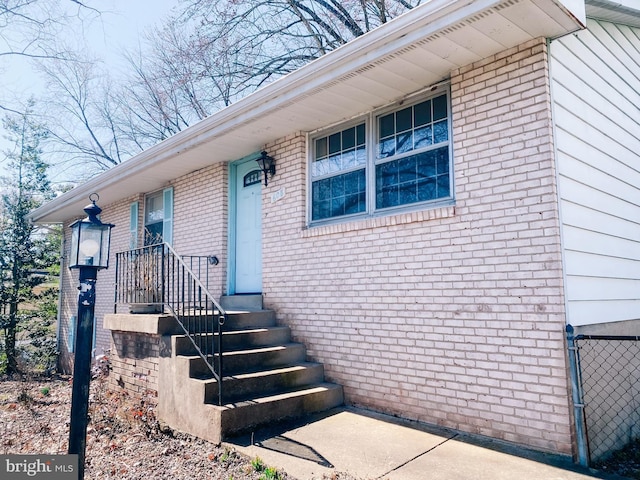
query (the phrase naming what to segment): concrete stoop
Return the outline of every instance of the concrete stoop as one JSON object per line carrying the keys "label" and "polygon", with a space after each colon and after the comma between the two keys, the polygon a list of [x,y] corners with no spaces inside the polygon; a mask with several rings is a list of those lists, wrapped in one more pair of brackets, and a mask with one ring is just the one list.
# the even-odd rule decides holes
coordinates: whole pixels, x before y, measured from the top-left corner
{"label": "concrete stoop", "polygon": [[326,410],[343,404],[343,391],[341,386],[325,382],[323,365],[307,361],[304,345],[292,342],[289,328],[276,325],[275,312],[268,310],[254,310],[229,312],[223,335],[224,353],[223,406],[217,405],[218,385],[202,359],[196,355],[191,341],[184,335],[163,336],[158,376],[158,415],[160,423],[174,429],[217,443],[231,436],[250,431],[259,426],[286,419]]}

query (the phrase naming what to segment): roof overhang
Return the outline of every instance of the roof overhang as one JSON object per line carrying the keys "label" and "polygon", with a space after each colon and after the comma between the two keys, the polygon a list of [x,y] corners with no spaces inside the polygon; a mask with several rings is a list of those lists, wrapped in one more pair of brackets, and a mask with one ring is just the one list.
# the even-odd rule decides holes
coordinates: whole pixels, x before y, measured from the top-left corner
{"label": "roof overhang", "polygon": [[640,2],[637,0],[585,0],[586,4],[586,10],[587,16],[597,19],[636,27],[640,27]]}
{"label": "roof overhang", "polygon": [[584,0],[431,0],[266,86],[209,117],[36,209],[30,216],[36,223],[60,223],[80,215],[92,192],[98,192],[102,207],[136,194],[160,189],[173,179],[218,162],[233,161],[258,152],[267,144],[292,133],[313,131],[403,99],[412,94],[448,78],[451,71],[535,38],[555,38],[583,28],[586,22]]}

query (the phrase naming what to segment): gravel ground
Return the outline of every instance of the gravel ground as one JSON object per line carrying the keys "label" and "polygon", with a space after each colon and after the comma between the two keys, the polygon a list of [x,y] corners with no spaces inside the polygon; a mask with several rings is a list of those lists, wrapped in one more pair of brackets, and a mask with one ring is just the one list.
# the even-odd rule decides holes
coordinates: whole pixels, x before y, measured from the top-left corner
{"label": "gravel ground", "polygon": [[[103,379],[92,380],[90,398],[90,421],[87,432],[85,479],[121,479],[125,480],[152,479],[190,480],[194,479],[229,480],[292,480],[295,478],[282,471],[263,465],[259,459],[249,459],[237,452],[184,434],[160,431],[155,415],[153,399],[142,401],[108,391]],[[0,377],[0,454],[67,454],[71,397],[71,379],[58,377],[42,379],[14,380]],[[358,480],[348,474],[336,472],[329,477],[323,476],[325,480]]]}

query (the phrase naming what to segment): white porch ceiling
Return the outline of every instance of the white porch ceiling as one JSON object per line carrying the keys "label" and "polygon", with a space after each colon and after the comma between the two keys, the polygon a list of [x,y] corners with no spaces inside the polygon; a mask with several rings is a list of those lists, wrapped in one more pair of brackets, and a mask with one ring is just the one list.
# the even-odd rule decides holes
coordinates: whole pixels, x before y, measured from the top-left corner
{"label": "white porch ceiling", "polygon": [[90,193],[97,192],[103,207],[126,197],[159,189],[175,178],[215,163],[235,160],[258,152],[268,143],[292,133],[312,131],[401,100],[411,94],[448,78],[452,70],[538,37],[555,38],[582,28],[586,20],[583,0],[430,0],[388,23],[265,87],[39,208],[30,216],[38,223],[58,223],[81,215]]}

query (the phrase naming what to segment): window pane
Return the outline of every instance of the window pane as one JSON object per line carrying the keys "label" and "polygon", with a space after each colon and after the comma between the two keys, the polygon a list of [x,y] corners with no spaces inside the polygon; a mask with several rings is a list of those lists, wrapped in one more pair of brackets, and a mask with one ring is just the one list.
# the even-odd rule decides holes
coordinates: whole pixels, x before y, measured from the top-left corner
{"label": "window pane", "polygon": [[[379,118],[378,123],[380,128],[377,149],[378,153],[377,158],[382,159],[411,151],[424,149],[435,143],[449,142],[449,125],[447,101],[447,95],[441,95],[435,98],[398,111],[394,114],[389,114]],[[395,131],[396,143],[392,149],[389,139]]]}
{"label": "window pane", "polygon": [[376,178],[379,183],[380,187],[398,184],[399,180],[398,173],[398,161],[392,161],[379,165],[377,168],[377,173]]}
{"label": "window pane", "polygon": [[361,174],[365,170],[361,170],[349,173],[343,176],[344,180],[344,192],[347,194],[353,194],[358,193],[364,190],[364,183],[361,183],[363,179]]}
{"label": "window pane", "polygon": [[316,177],[324,175],[330,173],[330,163],[329,159],[323,159],[325,160],[316,161],[312,163],[312,176]]}
{"label": "window pane", "polygon": [[434,143],[438,143],[448,141],[448,129],[447,120],[433,124],[434,138]]}
{"label": "window pane", "polygon": [[324,176],[357,166],[366,162],[366,155],[363,159],[360,152],[355,153],[356,141],[360,142],[357,146],[363,149],[362,155],[366,153],[365,124],[363,123],[355,127],[352,127],[325,137],[319,138],[315,140],[315,155],[311,165],[311,173],[312,177]]}
{"label": "window pane", "polygon": [[379,121],[380,125],[379,130],[379,135],[381,139],[392,135],[395,133],[394,122],[394,115],[392,114],[381,117]]}
{"label": "window pane", "polygon": [[156,222],[158,223],[147,224],[145,225],[144,244],[145,246],[150,245],[154,245],[162,242],[163,234],[163,222]]}
{"label": "window pane", "polygon": [[398,185],[393,185],[391,186],[386,186],[377,192],[376,197],[376,204],[377,208],[383,208],[395,206],[399,204],[398,199]]}
{"label": "window pane", "polygon": [[398,161],[399,173],[399,183],[411,182],[415,183],[417,176],[417,164],[416,160],[413,156],[402,159]]}
{"label": "window pane", "polygon": [[312,215],[312,220],[318,220],[356,213],[365,212],[366,206],[365,170],[361,169],[356,171],[313,182],[312,187],[312,196],[313,200]]}
{"label": "window pane", "polygon": [[419,182],[418,187],[418,201],[426,201],[433,200],[437,198],[437,189],[436,176],[431,178],[423,179]]}
{"label": "window pane", "polygon": [[395,155],[395,137],[391,137],[381,141],[379,145],[379,149],[378,158],[383,158]]}
{"label": "window pane", "polygon": [[435,121],[447,118],[447,104],[446,95],[442,95],[433,99],[433,120]]}
{"label": "window pane", "polygon": [[449,165],[448,148],[440,148],[434,151],[434,156],[436,161],[437,167],[437,173],[440,174],[449,173]]}
{"label": "window pane", "polygon": [[438,198],[446,197],[450,196],[450,187],[449,174],[438,175],[437,180]]}
{"label": "window pane", "polygon": [[438,173],[437,166],[437,160],[435,155],[433,155],[433,151],[419,156],[417,164],[418,177],[425,178],[434,176]]}
{"label": "window pane", "polygon": [[356,152],[357,162],[358,165],[362,165],[366,164],[367,159],[366,156],[366,149],[363,145],[363,147],[359,147]]}
{"label": "window pane", "polygon": [[351,149],[355,147],[355,127],[342,131],[342,149],[344,150]]}
{"label": "window pane", "polygon": [[344,175],[340,175],[331,178],[331,198],[340,197],[344,197]]}
{"label": "window pane", "polygon": [[313,206],[312,219],[315,220],[331,217],[331,200],[326,200],[324,201],[319,201],[314,203]]}
{"label": "window pane", "polygon": [[357,166],[357,163],[356,154],[355,150],[349,150],[351,151],[347,151],[342,154],[342,164],[344,169],[352,168],[353,167]]}
{"label": "window pane", "polygon": [[316,159],[320,159],[327,156],[328,155],[327,144],[327,139],[328,138],[324,137],[323,138],[317,139],[315,143],[316,143],[316,148],[315,157]]}
{"label": "window pane", "polygon": [[448,146],[410,156],[401,159],[389,161],[376,166],[376,208],[386,208],[449,197],[450,196]]}
{"label": "window pane", "polygon": [[145,209],[145,226],[156,222],[160,222],[164,219],[164,215],[163,202],[162,192],[159,192],[154,194],[146,196]]}
{"label": "window pane", "polygon": [[401,205],[409,204],[417,202],[417,187],[415,182],[411,183],[405,184],[400,184],[399,187],[398,204]]}
{"label": "window pane", "polygon": [[341,133],[339,132],[329,136],[329,154],[333,154],[337,152],[340,152],[341,148]]}
{"label": "window pane", "polygon": [[396,114],[396,132],[401,132],[412,129],[412,106],[399,111]]}
{"label": "window pane", "polygon": [[364,123],[357,126],[356,129],[357,145],[360,146],[365,145],[365,125]]}
{"label": "window pane", "polygon": [[412,132],[407,132],[402,134],[401,134],[396,137],[397,142],[396,149],[396,153],[398,154],[409,151],[413,150],[413,136]]}
{"label": "window pane", "polygon": [[414,126],[416,127],[424,125],[431,123],[431,101],[429,100],[416,105],[414,108]]}
{"label": "window pane", "polygon": [[331,193],[330,184],[330,179],[326,179],[324,180],[317,181],[313,183],[313,190],[312,194],[314,202],[317,202],[325,199],[330,198],[330,191]]}
{"label": "window pane", "polygon": [[432,126],[425,126],[427,127],[420,128],[415,130],[415,135],[414,139],[415,143],[415,149],[418,149],[426,147],[432,144]]}
{"label": "window pane", "polygon": [[341,155],[342,154],[338,153],[330,156],[329,161],[329,173],[341,171],[340,170],[342,166],[341,161]]}
{"label": "window pane", "polygon": [[360,203],[361,194],[354,194],[352,195],[347,195],[345,198],[345,203],[344,214],[352,214],[361,212],[360,206],[361,202]]}

